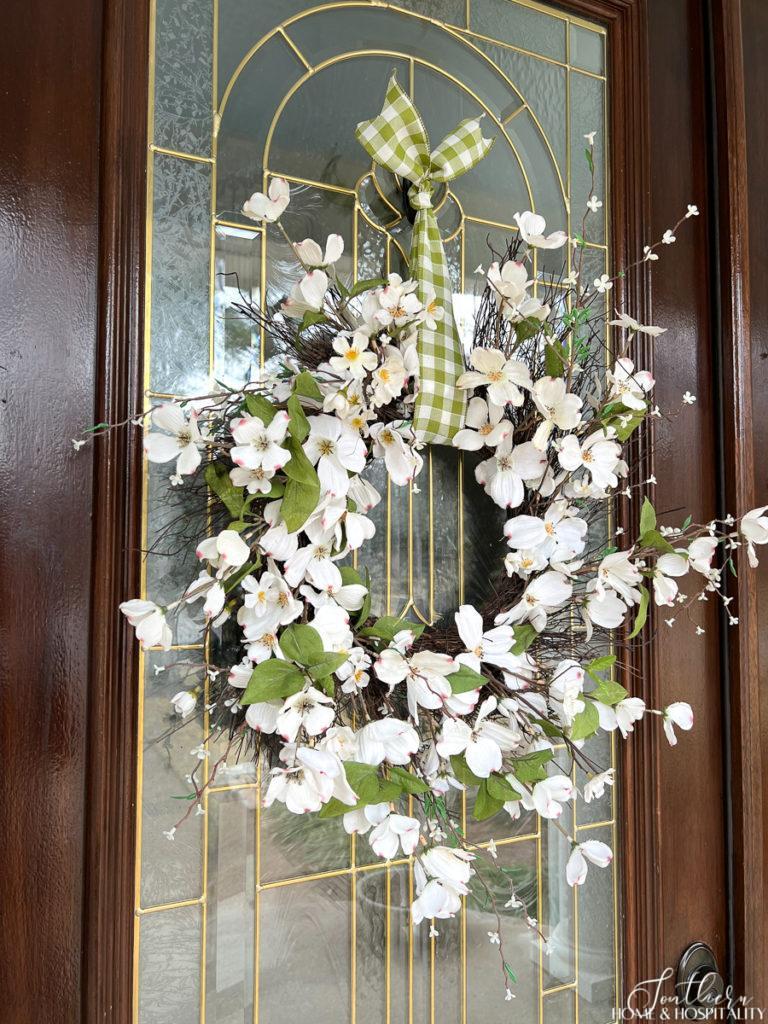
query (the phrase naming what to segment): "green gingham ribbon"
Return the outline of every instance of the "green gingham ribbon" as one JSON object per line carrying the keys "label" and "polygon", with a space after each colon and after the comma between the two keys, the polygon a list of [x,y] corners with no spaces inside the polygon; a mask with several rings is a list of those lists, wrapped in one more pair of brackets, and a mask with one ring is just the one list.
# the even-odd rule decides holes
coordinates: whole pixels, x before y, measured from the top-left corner
{"label": "green gingham ribbon", "polygon": [[452,311],[452,288],[445,253],[432,204],[435,183],[448,183],[472,168],[486,155],[495,140],[483,138],[478,119],[463,120],[431,153],[427,133],[418,110],[392,74],[381,115],[357,125],[356,137],[376,163],[412,183],[408,196],[410,204],[416,211],[410,258],[410,273],[417,282],[417,295],[424,304],[434,291],[436,305],[442,306],[443,316],[433,331],[422,325],[418,333],[417,346],[420,368],[420,387],[414,410],[414,430],[420,441],[447,444],[464,423],[466,398],[456,383],[464,368],[460,342]]}

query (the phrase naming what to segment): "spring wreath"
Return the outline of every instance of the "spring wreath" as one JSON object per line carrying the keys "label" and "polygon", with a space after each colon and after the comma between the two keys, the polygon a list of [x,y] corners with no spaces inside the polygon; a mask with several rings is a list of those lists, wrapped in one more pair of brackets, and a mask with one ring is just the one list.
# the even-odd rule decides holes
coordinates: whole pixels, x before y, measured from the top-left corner
{"label": "spring wreath", "polygon": [[[475,819],[530,810],[555,821],[573,798],[591,802],[614,784],[613,769],[594,763],[584,742],[601,730],[626,734],[651,715],[673,745],[694,720],[687,702],[654,710],[625,688],[616,652],[639,642],[654,603],[658,619],[702,632],[694,614],[700,600],[729,602],[724,581],[743,552],[756,565],[755,546],[768,541],[766,507],[705,524],[660,525],[648,496],[654,483],[633,455],[632,436],[647,419],[663,416],[653,399],[654,379],[630,356],[638,334],[657,339],[664,330],[617,312],[608,371],[602,330],[612,277],[583,280],[584,226],[601,201],[591,193],[580,234],[547,233],[543,218],[529,211],[515,215],[517,231],[504,252],[492,254],[474,319],[467,371],[452,316],[450,279],[431,200],[437,190],[478,163],[490,146],[477,121],[464,121],[433,150],[414,104],[392,78],[381,116],[358,126],[357,137],[375,162],[403,182],[415,217],[409,280],[345,281],[335,267],[344,248],[339,235],[290,243],[304,274],[282,305],[264,310],[243,300],[237,313],[257,323],[285,354],[280,365],[235,391],[216,385],[208,395],[155,406],[140,416],[148,460],[173,466],[170,484],[191,486],[200,478],[211,491],[210,534],[195,542],[202,571],[175,602],[163,607],[143,598],[120,605],[144,648],[172,646],[174,618],[183,606],[203,601],[208,705],[199,679],[172,699],[180,723],[202,713],[226,748],[222,757],[201,760],[193,776],[188,815],[227,760],[263,758],[269,778],[264,800],[322,820],[342,816],[345,830],[365,837],[380,858],[414,857],[413,924],[454,916],[473,886],[483,889],[498,918],[497,944],[506,997],[511,998],[515,971],[506,958],[497,899],[501,887],[477,869],[479,857],[494,869],[494,844],[475,845],[465,834],[446,794],[466,789]],[[373,460],[383,460],[392,486],[414,487],[428,441],[483,455],[474,472],[490,501],[504,511],[507,553],[485,606],[462,605],[450,620],[428,627],[403,618],[371,616],[371,595],[378,583],[365,568],[365,545],[376,529],[368,513],[382,498],[365,476]],[[590,866],[605,867],[613,856],[606,843],[576,838],[563,829],[572,847],[565,871],[569,885],[583,884]],[[288,183],[278,177],[243,206],[247,217],[278,225],[291,199]],[[633,529],[597,536],[617,495],[633,498]],[[240,649],[234,663],[220,663],[211,640],[228,620]],[[562,250],[564,269],[555,281],[534,271],[536,250]],[[499,875],[508,906],[521,908],[532,930],[540,929],[508,875]],[[696,209],[690,205],[684,217],[638,259],[652,264]],[[578,793],[572,780],[574,761],[586,780]],[[593,136],[586,137],[585,158],[593,170]],[[675,417],[696,400],[686,391]]]}

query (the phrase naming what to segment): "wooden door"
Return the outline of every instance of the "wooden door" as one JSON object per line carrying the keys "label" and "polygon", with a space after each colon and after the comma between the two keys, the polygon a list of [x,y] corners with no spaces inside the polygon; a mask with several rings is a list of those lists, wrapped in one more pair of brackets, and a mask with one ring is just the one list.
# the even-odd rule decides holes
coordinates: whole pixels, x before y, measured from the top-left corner
{"label": "wooden door", "polygon": [[[160,940],[142,960],[141,927],[161,911],[135,917],[139,667],[113,609],[139,585],[142,475],[132,439],[117,439],[91,461],[64,462],[67,440],[87,421],[122,418],[138,406],[151,364],[140,367],[152,309],[144,283],[148,262],[147,167],[185,159],[196,174],[187,196],[214,170],[211,128],[177,105],[149,141],[165,153],[148,150],[147,90],[157,99],[157,46],[169,45],[166,67],[172,77],[206,32],[241,31],[249,16],[271,18],[308,64],[304,50],[270,5],[247,4],[227,22],[223,0],[215,19],[204,4],[106,5],[92,2],[72,21],[71,3],[61,2],[35,30],[18,17],[14,28],[23,34],[7,68],[19,77],[45,53],[45,72],[29,82],[1,150],[5,168],[0,202],[8,222],[15,295],[5,306],[22,310],[29,346],[20,345],[17,325],[2,329],[15,418],[2,487],[8,519],[22,542],[5,548],[5,579],[15,599],[3,607],[10,644],[4,666],[3,721],[9,818],[3,962],[11,1021],[153,1020],[153,1007],[140,1017],[142,970],[162,979],[173,969]],[[629,308],[670,328],[668,345],[657,348],[655,371],[664,401],[692,388],[699,398],[694,413],[672,432],[644,441],[657,507],[707,517],[721,506],[751,508],[751,452],[745,297],[748,293],[743,148],[743,67],[738,5],[724,0],[711,8],[681,0],[575,0],[557,5],[469,0],[470,4],[404,5],[417,14],[484,41],[492,56],[553,45],[551,31],[523,47],[496,37],[511,7],[529,19],[576,19],[564,30],[571,48],[574,28],[606,39],[602,69],[577,53],[539,52],[572,81],[606,79],[610,217],[606,258],[619,264],[670,225],[687,202],[696,202],[703,213],[650,281],[641,273],[626,280]],[[755,613],[746,581],[738,594],[740,625],[727,636],[712,607],[703,638],[669,638],[663,628],[636,666],[640,692],[658,707],[673,696],[692,702],[697,728],[672,752],[648,729],[625,746],[620,766],[621,790],[607,826],[618,831],[614,967],[620,978],[608,1001],[617,1005],[638,979],[657,977],[693,940],[707,941],[736,989],[763,1001],[762,842]],[[555,1024],[594,1016],[575,975],[538,985],[531,1009]],[[47,489],[29,503],[29,437],[59,453],[62,481],[43,475]],[[447,1006],[423,1002],[435,1018],[464,1020],[460,981]],[[198,952],[196,1014],[205,1012],[206,965]],[[208,278],[189,285],[190,310],[207,303]],[[185,103],[207,85],[199,66],[185,88]],[[44,388],[56,417],[31,418]],[[182,240],[198,244],[196,221],[187,219]],[[40,303],[40,273],[50,287],[51,302]],[[58,133],[49,131],[51,108],[61,110]],[[321,48],[329,43],[327,31],[306,38]],[[752,31],[766,27],[751,5]],[[63,579],[64,601],[47,567]],[[224,208],[215,204],[214,220],[229,221]],[[238,42],[255,48],[265,32]],[[51,240],[40,260],[39,237]]]}

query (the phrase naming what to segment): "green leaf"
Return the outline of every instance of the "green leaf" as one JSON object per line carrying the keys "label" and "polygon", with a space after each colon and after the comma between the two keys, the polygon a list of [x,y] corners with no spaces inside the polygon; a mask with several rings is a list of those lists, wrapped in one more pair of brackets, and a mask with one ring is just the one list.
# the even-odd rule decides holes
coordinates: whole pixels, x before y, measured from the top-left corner
{"label": "green leaf", "polygon": [[288,436],[284,442],[284,446],[291,452],[291,458],[282,468],[282,472],[290,479],[307,485],[319,483],[316,470],[305,454],[301,445],[294,437]]}
{"label": "green leaf", "polygon": [[500,811],[503,807],[504,801],[496,798],[491,795],[488,788],[487,781],[485,779],[481,781],[475,800],[473,812],[473,817],[478,821],[486,820]]}
{"label": "green leaf", "polygon": [[511,966],[508,962],[504,961],[504,969],[510,980],[513,984],[517,984],[518,980],[517,976]]}
{"label": "green leaf", "polygon": [[526,756],[512,760],[512,772],[516,779],[522,783],[534,783],[542,780],[548,776],[544,765],[551,760],[553,755],[551,750],[534,751]]}
{"label": "green leaf", "polygon": [[272,658],[255,666],[241,700],[244,705],[288,697],[300,691],[304,685],[304,677],[300,670],[288,662],[276,658]]}
{"label": "green leaf", "polygon": [[617,656],[614,654],[595,658],[586,665],[585,669],[588,673],[592,674],[609,670],[617,662]]}
{"label": "green leaf", "polygon": [[675,553],[673,546],[662,536],[660,532],[654,529],[651,529],[646,532],[642,533],[638,543],[642,547],[650,547],[663,553]]}
{"label": "green leaf", "polygon": [[244,565],[225,581],[223,585],[226,594],[228,594],[256,567],[256,563],[250,562]]}
{"label": "green leaf", "polygon": [[522,342],[531,338],[538,334],[542,331],[543,327],[542,321],[534,317],[528,317],[515,324],[515,333],[518,342]]}
{"label": "green leaf", "polygon": [[544,347],[545,369],[547,375],[553,377],[559,377],[563,376],[565,365],[563,358],[554,345],[548,344]]}
{"label": "green leaf", "polygon": [[272,479],[270,491],[265,494],[255,494],[251,496],[251,499],[256,500],[272,500],[283,496],[285,492],[285,484],[281,481],[276,479]]}
{"label": "green leaf", "polygon": [[505,802],[513,800],[520,800],[521,794],[517,792],[508,780],[503,775],[496,773],[492,773],[486,781],[486,785],[489,795],[495,799]]}
{"label": "green leaf", "polygon": [[381,616],[373,625],[362,630],[359,635],[381,639],[391,643],[397,633],[406,629],[411,630],[417,638],[424,631],[425,625],[411,622],[401,617],[387,616]]}
{"label": "green leaf", "polygon": [[387,280],[380,278],[375,278],[371,279],[362,279],[356,282],[350,290],[349,297],[355,297],[365,292],[376,288],[383,287],[387,284]]}
{"label": "green leaf", "polygon": [[340,572],[342,579],[342,583],[344,586],[353,585],[363,585],[363,582],[358,571],[353,566],[340,566]]}
{"label": "green leaf", "polygon": [[359,612],[354,625],[358,627],[365,623],[370,614],[372,599],[370,584],[370,575],[367,569],[365,571],[365,585],[367,592],[364,599],[363,604]]}
{"label": "green leaf", "polygon": [[430,792],[430,786],[416,775],[399,766],[393,765],[388,768],[391,779],[397,782],[401,787],[404,792],[411,794],[421,794]]}
{"label": "green leaf", "polygon": [[324,680],[331,676],[336,670],[348,660],[348,654],[343,652],[325,652],[316,656],[305,665],[307,671],[314,681],[319,681]]}
{"label": "green leaf", "polygon": [[654,507],[647,497],[644,498],[640,516],[640,535],[646,534],[649,531],[655,530],[657,521]]}
{"label": "green leaf", "polygon": [[286,525],[288,532],[293,533],[300,529],[318,505],[320,494],[319,479],[316,486],[304,484],[294,480],[288,480],[285,493],[281,507],[281,515]]}
{"label": "green leaf", "polygon": [[288,479],[281,509],[281,513],[289,532],[294,532],[301,527],[318,505],[320,494],[320,483],[316,472],[296,438],[288,437],[285,443],[291,454],[291,458],[282,469]]}
{"label": "green leaf", "polygon": [[457,780],[465,785],[478,785],[483,781],[470,770],[463,754],[450,755],[450,760],[453,773]]}
{"label": "green leaf", "polygon": [[593,155],[591,150],[588,146],[585,150],[585,157],[589,168],[592,173],[594,173],[594,168]]}
{"label": "green leaf", "polygon": [[298,374],[295,379],[293,386],[294,394],[318,401],[322,401],[322,393],[312,374],[305,370]]}
{"label": "green leaf", "polygon": [[617,682],[610,680],[598,680],[597,685],[589,694],[591,698],[609,706],[612,706],[627,697],[627,690]]}
{"label": "green leaf", "polygon": [[299,444],[302,444],[310,432],[310,428],[309,423],[298,398],[293,394],[288,400],[287,407],[290,416],[289,425],[289,431]]}
{"label": "green leaf", "polygon": [[364,799],[375,796],[379,788],[378,766],[347,760],[344,764],[345,772],[349,785],[360,799]]}
{"label": "green leaf", "polygon": [[221,462],[215,462],[207,465],[204,472],[204,478],[209,488],[219,499],[223,503],[234,520],[238,520],[242,513],[244,502],[244,488],[238,488],[233,485],[226,467]]}
{"label": "green leaf", "polygon": [[692,521],[692,516],[693,515],[689,514],[684,521],[681,528],[684,531],[689,527]]}
{"label": "green leaf", "polygon": [[312,310],[307,310],[304,315],[298,329],[299,334],[311,326],[327,322],[328,318],[323,312]]}
{"label": "green leaf", "polygon": [[632,632],[629,634],[628,639],[633,639],[639,634],[646,622],[650,598],[650,594],[646,587],[640,585],[639,588],[641,592],[641,598]]}
{"label": "green leaf", "polygon": [[303,624],[291,624],[280,634],[280,646],[283,653],[287,658],[304,666],[318,658],[323,652],[323,643],[319,633],[313,627]]}
{"label": "green leaf", "polygon": [[514,642],[511,652],[516,655],[520,655],[527,650],[538,636],[538,633],[530,623],[518,625],[513,628]]}
{"label": "green leaf", "polygon": [[624,444],[645,419],[645,412],[637,412],[628,417],[622,416],[621,420],[617,419],[610,424],[615,428],[617,439]]}
{"label": "green leaf", "polygon": [[251,415],[259,418],[266,426],[270,423],[277,411],[275,407],[266,399],[263,396],[249,393],[245,397],[245,404],[247,412]]}
{"label": "green leaf", "polygon": [[485,679],[482,675],[469,667],[465,665],[460,665],[458,671],[447,676],[448,681],[454,694],[459,694],[471,691],[479,688],[484,685]]}
{"label": "green leaf", "polygon": [[599,726],[599,717],[597,709],[593,702],[587,702],[583,711],[576,715],[572,724],[570,731],[570,738],[573,740],[579,740],[584,739],[594,734],[597,730]]}
{"label": "green leaf", "polygon": [[352,806],[343,803],[332,796],[321,808],[317,815],[318,818],[325,820],[335,818],[352,811],[366,806],[366,801],[360,801],[356,804]]}

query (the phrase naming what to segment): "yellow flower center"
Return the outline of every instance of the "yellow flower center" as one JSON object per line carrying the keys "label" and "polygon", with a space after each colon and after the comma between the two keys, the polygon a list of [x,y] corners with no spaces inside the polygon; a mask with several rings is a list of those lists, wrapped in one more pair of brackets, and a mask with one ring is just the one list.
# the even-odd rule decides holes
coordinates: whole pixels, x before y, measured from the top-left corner
{"label": "yellow flower center", "polygon": [[344,354],[344,358],[350,362],[353,362],[359,359],[361,353],[357,350],[350,347]]}
{"label": "yellow flower center", "polygon": [[382,367],[379,371],[378,375],[380,380],[384,383],[388,383],[390,379],[390,372],[386,368]]}
{"label": "yellow flower center", "polygon": [[587,450],[582,452],[582,461],[588,464],[593,461],[593,456],[591,452]]}
{"label": "yellow flower center", "polygon": [[488,423],[479,428],[479,432],[481,436],[487,436],[492,432],[493,428],[491,424]]}
{"label": "yellow flower center", "polygon": [[492,383],[496,383],[501,381],[505,378],[501,370],[498,370],[489,372],[486,376],[488,380]]}
{"label": "yellow flower center", "polygon": [[328,439],[322,439],[319,444],[319,449],[322,456],[328,456],[333,454],[335,450],[335,446],[334,442]]}
{"label": "yellow flower center", "polygon": [[552,536],[555,532],[554,525],[548,522],[549,523],[545,523],[545,531],[548,535]]}
{"label": "yellow flower center", "polygon": [[393,443],[394,437],[390,430],[383,430],[379,436],[379,440],[386,445]]}

